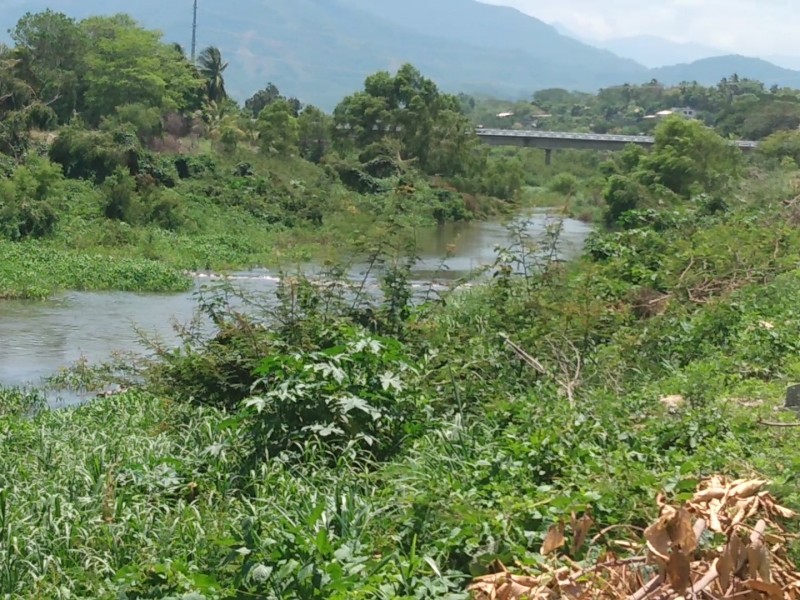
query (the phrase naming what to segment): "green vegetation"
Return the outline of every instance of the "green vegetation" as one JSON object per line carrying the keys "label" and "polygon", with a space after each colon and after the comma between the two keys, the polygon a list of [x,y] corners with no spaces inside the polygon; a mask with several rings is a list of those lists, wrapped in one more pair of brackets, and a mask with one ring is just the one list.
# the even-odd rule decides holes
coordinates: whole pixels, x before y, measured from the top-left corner
{"label": "green vegetation", "polygon": [[[649,69],[631,60],[558,33],[557,29],[528,14],[474,0],[441,0],[434,4],[421,0],[409,0],[397,5],[367,0],[337,0],[336,9],[315,0],[274,0],[267,8],[261,0],[240,0],[234,11],[212,3],[199,4],[200,42],[238,53],[242,60],[231,60],[225,73],[226,91],[243,100],[267,82],[254,80],[254,74],[268,73],[281,90],[330,112],[343,97],[359,87],[367,75],[386,65],[397,64],[398,57],[417,66],[446,90],[489,94],[509,99],[526,97],[534,90],[556,87],[587,92],[625,82],[636,84],[656,79],[670,86],[693,81],[710,86],[733,73],[777,86],[800,87],[800,74],[760,60],[741,56],[726,56],[660,69]],[[163,30],[167,39],[190,42],[186,6],[153,0],[84,0],[57,6],[75,16],[128,12],[147,26]],[[10,30],[23,11],[48,6],[45,0],[16,1],[0,14],[0,31]],[[657,49],[658,61],[690,62],[670,49]]]}
{"label": "green vegetation", "polygon": [[[791,413],[777,413],[786,385],[800,378],[800,270],[799,134],[779,127],[750,159],[699,121],[670,118],[657,125],[653,151],[632,148],[615,154],[557,152],[550,170],[534,152],[478,147],[461,99],[443,93],[412,66],[373,75],[329,115],[266,86],[240,108],[226,95],[226,61],[215,47],[203,51],[197,69],[175,48],[123,16],[80,21],[49,12],[25,17],[11,34],[16,46],[0,53],[0,297],[44,297],[58,288],[175,291],[191,285],[185,271],[298,261],[326,249],[329,271],[321,280],[284,276],[271,296],[249,295],[225,283],[199,294],[197,322],[179,329],[176,347],[150,342],[145,355],[56,374],[49,383],[87,391],[115,379],[126,391],[65,410],[51,410],[40,393],[0,389],[0,595],[11,598],[164,600],[465,599],[470,578],[495,569],[496,561],[537,567],[547,529],[582,513],[594,520],[587,547],[573,550],[569,559],[588,567],[609,552],[620,553],[603,532],[635,537],[653,518],[653,497],[660,491],[678,502],[706,475],[765,476],[783,504],[800,508],[798,427],[769,427],[764,420],[796,424]],[[538,239],[519,223],[484,278],[440,295],[410,285],[417,227],[468,219],[528,203],[554,205],[566,201],[566,210],[605,220],[576,262],[559,261],[562,225],[555,217]],[[363,253],[373,275],[354,285],[335,254]]]}
{"label": "green vegetation", "polygon": [[462,109],[476,125],[487,127],[520,128],[531,127],[544,130],[626,134],[651,133],[661,120],[654,117],[660,112],[687,108],[695,111],[696,118],[715,129],[723,136],[741,139],[760,140],[776,132],[796,130],[800,124],[800,95],[797,89],[776,86],[767,87],[762,81],[740,77],[736,74],[721,79],[717,85],[702,85],[695,81],[688,81],[675,85],[654,79],[646,84],[636,85],[629,84],[607,87],[594,94],[570,91],[558,88],[540,90],[534,93],[531,101],[512,102],[460,93],[459,98]]}
{"label": "green vegetation", "polygon": [[191,279],[181,272],[162,263],[146,259],[68,252],[35,242],[16,244],[0,241],[0,252],[4,258],[0,266],[0,299],[19,298],[45,298],[58,289],[87,290],[115,290],[149,292],[176,292],[191,288]]}
{"label": "green vegetation", "polygon": [[[333,271],[323,287],[301,277],[283,279],[275,299],[245,295],[225,285],[199,297],[199,310],[214,325],[212,330],[186,328],[176,349],[153,345],[151,359],[118,366],[135,388],[61,412],[44,410],[40,399],[12,391],[0,394],[0,591],[13,597],[182,599],[461,598],[471,577],[490,571],[495,560],[534,566],[544,560],[538,551],[549,527],[575,513],[593,515],[590,544],[570,557],[588,566],[611,548],[601,532],[612,526],[631,535],[654,518],[652,497],[660,490],[676,501],[693,492],[699,478],[715,473],[767,476],[784,504],[799,508],[796,449],[800,429],[766,427],[761,420],[791,420],[775,412],[787,384],[800,377],[800,326],[795,299],[800,292],[797,169],[768,160],[746,172],[723,140],[696,124],[674,119],[661,126],[653,153],[625,152],[601,168],[607,190],[623,189],[630,206],[610,195],[611,231],[594,233],[581,259],[566,265],[555,259],[562,229],[556,220],[541,239],[531,239],[522,226],[511,232],[519,242],[502,252],[485,283],[423,303],[407,285],[412,260],[398,260],[405,238],[398,224],[371,258],[381,270],[381,296],[360,293]],[[554,192],[573,194],[578,178],[562,175],[551,180]]]}
{"label": "green vegetation", "polygon": [[366,79],[365,89],[343,100],[333,116],[284,96],[271,84],[240,107],[226,95],[226,63],[218,48],[205,48],[194,67],[179,49],[125,15],[89,18],[79,22],[52,11],[25,15],[11,32],[15,47],[0,49],[0,239],[14,244],[2,269],[0,288],[4,297],[42,296],[58,288],[172,291],[188,284],[178,271],[280,266],[350,251],[400,222],[424,227],[506,211],[517,205],[521,183],[480,147],[454,97],[440,92],[434,83],[408,64],[395,75],[380,72]]}

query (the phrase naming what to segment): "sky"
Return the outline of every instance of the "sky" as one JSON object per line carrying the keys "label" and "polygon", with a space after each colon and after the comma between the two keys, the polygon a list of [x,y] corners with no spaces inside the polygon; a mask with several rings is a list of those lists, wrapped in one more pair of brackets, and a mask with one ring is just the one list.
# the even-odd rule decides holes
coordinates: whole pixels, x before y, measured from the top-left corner
{"label": "sky", "polygon": [[757,56],[785,55],[800,56],[800,0],[544,0],[481,0],[488,3],[511,6],[549,23],[556,21],[583,37],[600,40],[635,35],[656,35],[680,42],[693,42],[715,47],[733,53]]}

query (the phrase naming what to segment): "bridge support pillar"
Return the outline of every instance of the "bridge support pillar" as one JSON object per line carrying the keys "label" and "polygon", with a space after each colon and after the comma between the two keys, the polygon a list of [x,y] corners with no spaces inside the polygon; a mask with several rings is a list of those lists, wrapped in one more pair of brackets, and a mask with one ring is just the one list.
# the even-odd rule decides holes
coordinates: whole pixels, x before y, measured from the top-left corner
{"label": "bridge support pillar", "polygon": [[550,149],[545,149],[545,162],[546,166],[550,166],[552,163],[552,150]]}

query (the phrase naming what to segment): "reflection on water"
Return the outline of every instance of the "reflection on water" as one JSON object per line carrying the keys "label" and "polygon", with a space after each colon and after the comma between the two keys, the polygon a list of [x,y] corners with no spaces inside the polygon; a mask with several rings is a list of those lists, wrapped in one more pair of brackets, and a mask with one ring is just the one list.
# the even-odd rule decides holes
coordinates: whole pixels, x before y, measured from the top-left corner
{"label": "reflection on water", "polygon": [[[192,318],[195,307],[194,293],[169,295],[141,294],[119,292],[97,293],[69,292],[47,301],[0,301],[0,386],[36,385],[43,378],[84,358],[94,362],[106,359],[114,352],[139,349],[136,329],[159,336],[167,342],[175,340],[172,328],[173,322],[186,323]],[[496,260],[496,247],[509,245],[508,229],[500,222],[450,224],[418,234],[420,260],[414,271],[414,283],[419,288],[427,288],[433,280],[454,280]],[[568,256],[577,252],[591,229],[587,224],[566,219],[560,242],[563,253]],[[232,278],[234,283],[252,291],[273,291],[279,279],[265,270],[235,274]],[[544,230],[545,216],[533,215],[528,231],[533,235]],[[196,290],[213,280],[208,276],[198,276]],[[353,274],[357,280],[359,274],[357,270]]]}

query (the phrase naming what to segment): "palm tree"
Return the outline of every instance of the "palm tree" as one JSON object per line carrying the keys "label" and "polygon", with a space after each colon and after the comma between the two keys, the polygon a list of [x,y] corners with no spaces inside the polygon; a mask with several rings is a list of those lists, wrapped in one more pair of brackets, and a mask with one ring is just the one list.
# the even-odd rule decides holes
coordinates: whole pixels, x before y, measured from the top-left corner
{"label": "palm tree", "polygon": [[208,99],[213,102],[220,104],[227,98],[223,73],[229,65],[223,61],[220,50],[216,47],[210,46],[202,51],[198,58],[198,71],[206,79],[207,93]]}

